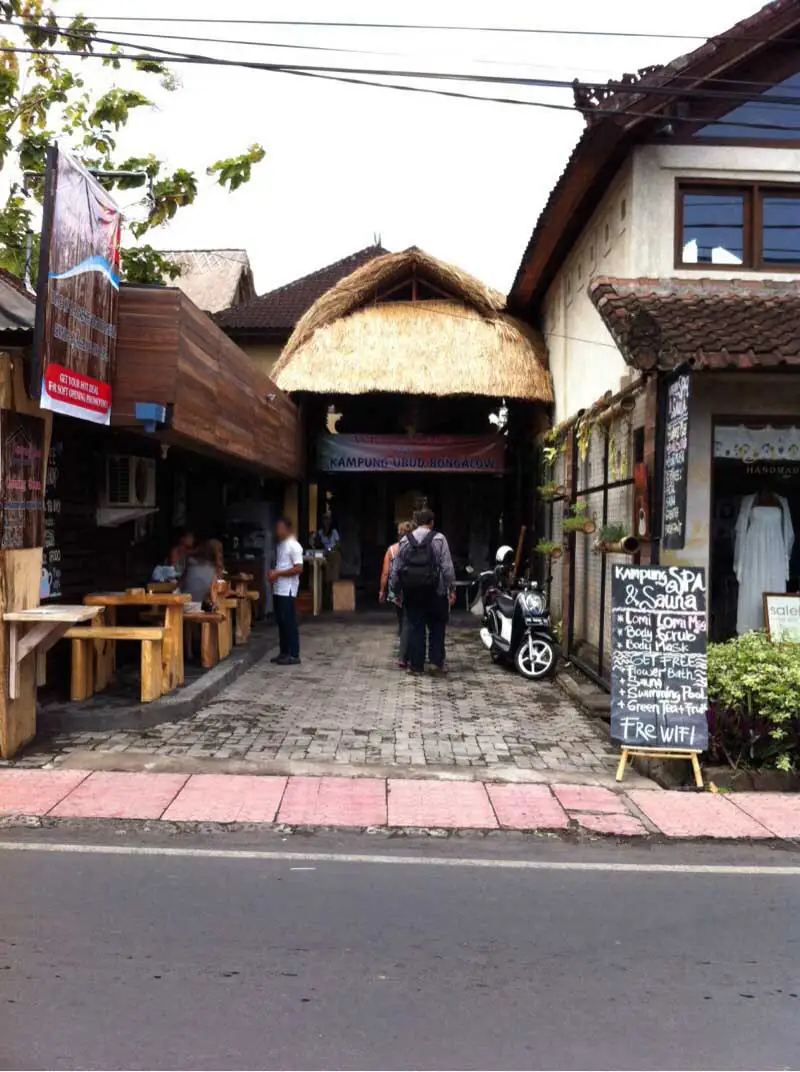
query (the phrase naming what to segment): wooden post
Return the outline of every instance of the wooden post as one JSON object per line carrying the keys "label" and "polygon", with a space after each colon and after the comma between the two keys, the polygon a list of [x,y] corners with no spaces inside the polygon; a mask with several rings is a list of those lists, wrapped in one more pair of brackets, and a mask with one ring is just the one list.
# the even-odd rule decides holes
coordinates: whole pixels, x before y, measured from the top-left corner
{"label": "wooden post", "polygon": [[147,703],[157,699],[162,695],[162,640],[142,640],[141,647],[141,703]]}

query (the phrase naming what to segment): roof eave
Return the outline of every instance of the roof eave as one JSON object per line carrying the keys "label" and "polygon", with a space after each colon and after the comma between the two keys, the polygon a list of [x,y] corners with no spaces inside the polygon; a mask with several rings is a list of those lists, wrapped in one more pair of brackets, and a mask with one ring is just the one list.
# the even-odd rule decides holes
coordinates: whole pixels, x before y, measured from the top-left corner
{"label": "roof eave", "polygon": [[[626,112],[642,113],[625,119],[610,116],[599,120],[585,129],[561,178],[554,188],[528,242],[508,297],[508,311],[529,314],[535,311],[572,245],[637,139],[646,120],[656,118],[675,98],[665,94],[648,94],[644,86],[639,95],[633,90],[617,96],[617,105]],[[659,83],[660,88],[676,77],[682,79],[675,96],[751,57],[800,25],[800,4],[789,2],[772,5],[775,10],[766,14],[757,34],[735,34],[738,25],[713,39],[717,47],[701,46],[679,71],[675,70],[667,81]]]}

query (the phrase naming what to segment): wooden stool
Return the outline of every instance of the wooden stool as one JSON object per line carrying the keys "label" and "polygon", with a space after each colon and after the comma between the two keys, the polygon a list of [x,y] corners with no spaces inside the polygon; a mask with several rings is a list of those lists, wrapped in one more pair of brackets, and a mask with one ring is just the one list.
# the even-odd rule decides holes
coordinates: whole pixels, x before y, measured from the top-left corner
{"label": "wooden stool", "polygon": [[[85,700],[94,694],[97,682],[101,679],[95,670],[95,660],[101,666],[100,655],[96,648],[97,641],[114,642],[121,640],[141,641],[141,703],[148,703],[162,696],[161,674],[162,648],[165,632],[164,628],[136,626],[128,627],[106,626],[72,627],[64,635],[72,641],[71,700]],[[101,687],[108,685],[106,680]]]}
{"label": "wooden stool", "polygon": [[216,665],[220,658],[220,632],[225,620],[225,615],[217,612],[185,612],[184,621],[189,624],[199,624],[201,635],[201,663],[204,668],[209,669]]}

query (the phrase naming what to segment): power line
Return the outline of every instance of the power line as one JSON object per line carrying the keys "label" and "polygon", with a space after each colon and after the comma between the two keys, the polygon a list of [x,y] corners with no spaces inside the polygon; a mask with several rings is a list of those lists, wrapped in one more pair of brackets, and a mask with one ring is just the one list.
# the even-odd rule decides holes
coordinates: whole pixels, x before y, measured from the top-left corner
{"label": "power line", "polygon": [[468,25],[331,21],[309,20],[249,19],[204,18],[199,17],[124,16],[82,16],[91,21],[179,23],[218,25],[252,25],[360,29],[425,30],[444,32],[496,33],[557,36],[608,37],[639,39],[700,41],[714,41],[724,36],[726,41],[731,40],[767,43],[773,39],[745,34],[732,35],[728,30],[715,35],[603,30],[584,30],[569,28],[523,27]]}
{"label": "power line", "polygon": [[[311,65],[285,65],[174,53],[164,49],[152,48],[149,53],[131,54],[119,52],[103,52],[77,53],[68,49],[43,49],[15,46],[4,48],[5,52],[39,55],[57,55],[79,60],[90,58],[147,62],[182,63],[193,65],[206,65],[261,70],[304,77],[314,77],[336,82],[465,99],[488,103],[500,103],[565,111],[578,114],[574,106],[540,101],[484,96],[417,86],[408,86],[376,81],[367,77],[373,69],[320,67]],[[375,70],[375,74],[398,78],[410,77],[549,88],[573,89],[575,83],[563,80],[525,79],[496,76],[467,75],[439,72],[412,72]],[[705,127],[712,126],[797,133],[799,126],[718,119],[694,119]],[[595,107],[588,111],[589,115],[595,116],[644,118],[643,113],[623,109]],[[652,111],[651,116],[670,122],[687,121]],[[734,93],[733,98],[744,103],[762,98]],[[713,96],[730,99],[728,91],[709,91]],[[800,101],[793,98],[781,103],[796,106]],[[693,95],[701,91],[683,91],[682,96]],[[109,41],[95,36],[94,40]],[[67,36],[80,36],[74,33]]]}
{"label": "power line", "polygon": [[[151,46],[150,51],[161,54],[157,57],[165,62],[195,63],[270,71],[316,73],[332,75],[403,78],[414,78],[573,90],[576,85],[597,86],[594,82],[581,83],[575,80],[532,78],[506,75],[489,75],[465,73],[328,66],[305,64],[268,63],[263,61],[230,59],[176,52]],[[681,97],[700,99],[715,99],[745,103],[760,99],[760,95],[733,90],[696,88],[679,89]],[[676,89],[665,86],[638,86],[638,83],[611,80],[602,84],[602,88],[611,89],[620,94],[676,96]],[[59,30],[60,35],[71,39],[121,45],[117,40],[81,31]],[[11,47],[4,51],[40,54],[71,55],[81,59],[85,54],[49,49]],[[128,59],[140,62],[155,59],[149,55],[108,54],[91,52],[95,58]],[[796,106],[800,101],[800,97],[783,97],[775,95],[770,97],[770,104]],[[146,48],[143,44],[131,42],[130,47]],[[12,23],[19,28],[34,25]]]}
{"label": "power line", "polygon": [[[180,34],[152,33],[146,30],[115,30],[111,31],[117,36],[143,36],[148,40],[164,40],[187,41],[212,45],[230,45],[306,51],[316,51],[349,54],[413,58],[420,53],[374,49],[363,49],[341,46],[304,44],[245,39],[218,38]],[[483,57],[468,57],[467,62],[501,66],[505,64],[514,67],[526,67],[540,69],[559,69],[552,65],[539,65],[521,61]],[[766,89],[775,88],[775,81],[760,81],[715,77],[703,78],[704,83],[710,82],[739,86],[762,87]],[[105,37],[98,37],[87,32],[80,33],[81,39],[104,41],[111,40]],[[152,47],[144,42],[113,42],[122,45],[143,48]],[[688,80],[692,76],[676,74],[672,80]],[[638,83],[619,83],[629,89],[634,89]],[[37,24],[12,23],[22,28],[32,27]],[[589,78],[579,80],[593,85],[600,84]],[[69,36],[68,27],[59,30],[62,36]],[[797,98],[800,103],[800,87]]]}

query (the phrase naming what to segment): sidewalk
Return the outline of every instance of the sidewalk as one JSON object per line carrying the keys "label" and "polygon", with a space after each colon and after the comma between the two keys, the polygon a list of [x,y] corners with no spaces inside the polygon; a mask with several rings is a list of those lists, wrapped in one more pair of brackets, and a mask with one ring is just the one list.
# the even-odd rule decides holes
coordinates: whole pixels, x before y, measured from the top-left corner
{"label": "sidewalk", "polygon": [[0,815],[8,826],[18,818],[155,820],[174,823],[275,824],[292,828],[333,827],[391,831],[444,830],[567,832],[624,837],[660,836],[672,839],[800,839],[800,809],[793,794],[742,793],[729,796],[644,789],[614,791],[597,785],[508,783],[332,777],[301,777],[101,771],[8,769],[0,771]]}

